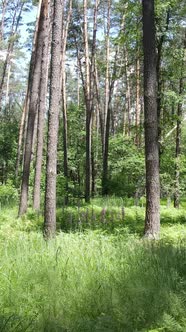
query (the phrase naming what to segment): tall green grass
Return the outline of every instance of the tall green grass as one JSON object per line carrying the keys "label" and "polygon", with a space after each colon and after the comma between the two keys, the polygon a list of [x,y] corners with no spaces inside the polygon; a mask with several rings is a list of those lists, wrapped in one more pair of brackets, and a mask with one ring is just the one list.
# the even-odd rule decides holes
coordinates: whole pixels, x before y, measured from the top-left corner
{"label": "tall green grass", "polygon": [[183,235],[179,241],[169,236],[168,226],[164,231],[162,240],[156,242],[143,242],[139,237],[129,234],[127,229],[121,228],[116,235],[111,234],[98,230],[73,233],[59,233],[55,239],[46,243],[43,239],[41,232],[32,231],[29,220],[13,220],[13,214],[8,213],[1,219],[0,234],[0,331],[6,332],[15,331],[53,332],[57,331],[80,332],[98,331],[103,332],[140,332],[148,331],[181,332],[186,331],[186,240]]}

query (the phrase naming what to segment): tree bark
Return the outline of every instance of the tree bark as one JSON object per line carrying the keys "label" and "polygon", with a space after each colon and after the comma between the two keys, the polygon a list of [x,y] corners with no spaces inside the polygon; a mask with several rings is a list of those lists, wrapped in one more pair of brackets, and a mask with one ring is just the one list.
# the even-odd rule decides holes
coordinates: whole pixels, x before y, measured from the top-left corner
{"label": "tree bark", "polygon": [[159,139],[161,139],[161,126],[160,121],[162,102],[162,84],[161,71],[162,57],[163,49],[163,45],[165,41],[166,34],[169,28],[170,14],[170,10],[168,9],[167,13],[165,30],[162,34],[159,40],[157,47],[157,61],[156,65],[157,75],[157,110],[158,116],[159,134]]}
{"label": "tree bark", "polygon": [[157,95],[156,84],[157,80],[156,63],[155,36],[154,11],[154,0],[142,0],[143,8],[143,38],[144,60],[144,101],[145,123],[145,150],[146,172],[146,204],[145,233],[145,237],[154,239],[159,236],[160,226],[160,193],[159,170],[159,157],[158,134],[157,100]]}
{"label": "tree bark", "polygon": [[33,209],[40,211],[40,190],[41,184],[42,166],[43,152],[44,130],[44,119],[46,111],[46,98],[47,92],[48,70],[48,64],[49,36],[49,31],[50,33],[49,26],[50,26],[49,21],[49,15],[50,1],[46,0],[44,10],[44,26],[43,28],[44,32],[43,43],[42,55],[41,72],[40,83],[39,94],[38,113],[37,136],[36,158],[35,177],[34,181],[33,202]]}
{"label": "tree bark", "polygon": [[126,47],[125,48],[125,66],[126,84],[126,101],[127,119],[127,123],[128,125],[126,129],[127,129],[127,135],[130,136],[131,126],[131,96],[130,79],[128,67],[128,53]]}
{"label": "tree bark", "polygon": [[86,113],[86,169],[85,188],[85,201],[88,203],[90,200],[90,189],[91,169],[91,116],[90,95],[90,74],[89,55],[88,34],[87,12],[87,0],[84,0],[83,3],[84,22],[83,29],[84,33],[83,35],[84,39],[85,59],[85,77],[86,75],[85,82],[85,93]]}
{"label": "tree bark", "polygon": [[4,34],[4,30],[5,16],[7,5],[7,0],[3,0],[5,1],[2,1],[2,14],[0,26],[0,41],[3,40]]}
{"label": "tree bark", "polygon": [[108,0],[107,9],[107,19],[106,40],[106,68],[105,89],[105,94],[104,115],[104,119],[103,136],[104,140],[103,141],[103,163],[102,184],[102,195],[107,195],[108,193],[108,159],[109,137],[110,126],[111,108],[111,102],[110,79],[110,75],[109,71],[110,65],[110,20],[111,2],[112,1]]}
{"label": "tree bark", "polygon": [[72,12],[72,0],[69,0],[69,7],[65,26],[63,26],[63,30],[62,32],[63,36],[62,41],[62,57],[61,66],[62,94],[62,100],[63,120],[63,143],[64,167],[65,187],[65,197],[64,202],[66,206],[68,203],[68,136],[67,115],[67,108],[66,87],[66,72],[65,68],[66,54],[66,49],[68,30]]}
{"label": "tree bark", "polygon": [[140,143],[140,113],[141,109],[140,100],[140,63],[139,54],[139,50],[138,48],[137,56],[138,56],[136,60],[136,129],[135,142],[138,147],[139,147]]}
{"label": "tree bark", "polygon": [[26,96],[23,107],[21,119],[19,130],[18,146],[17,151],[16,166],[15,173],[16,179],[17,179],[19,172],[20,161],[21,157],[21,153],[23,138],[24,129],[25,121],[26,117],[27,103],[28,94],[26,94]]}
{"label": "tree bark", "polygon": [[[6,57],[4,62],[3,65],[2,76],[0,82],[0,111],[2,107],[3,89],[4,83],[8,66],[10,61],[10,57],[13,51],[14,47],[14,42],[15,42],[13,38],[14,38],[17,32],[19,25],[19,24],[21,17],[22,11],[24,6],[24,2],[22,3],[18,3],[15,9],[12,22],[11,32],[8,44]],[[17,14],[18,12],[18,16]]]}
{"label": "tree bark", "polygon": [[55,236],[56,226],[56,183],[57,161],[57,150],[58,134],[59,118],[59,114],[61,91],[61,81],[60,77],[61,71],[61,58],[62,36],[62,4],[61,0],[54,0],[54,9],[52,31],[51,63],[50,76],[50,86],[49,107],[48,130],[47,154],[46,177],[45,205],[44,237],[48,238]]}
{"label": "tree bark", "polygon": [[19,216],[23,215],[27,211],[28,199],[29,178],[30,174],[31,155],[32,153],[33,138],[35,119],[37,112],[38,101],[40,81],[41,69],[42,57],[43,41],[45,37],[44,28],[44,18],[45,20],[44,11],[47,0],[43,0],[41,5],[41,9],[39,21],[38,26],[38,31],[36,39],[36,45],[34,54],[31,60],[31,63],[29,77],[31,79],[30,86],[30,95],[28,117],[27,126],[27,130],[25,146],[24,157],[23,173],[22,180],[21,193],[19,211]]}

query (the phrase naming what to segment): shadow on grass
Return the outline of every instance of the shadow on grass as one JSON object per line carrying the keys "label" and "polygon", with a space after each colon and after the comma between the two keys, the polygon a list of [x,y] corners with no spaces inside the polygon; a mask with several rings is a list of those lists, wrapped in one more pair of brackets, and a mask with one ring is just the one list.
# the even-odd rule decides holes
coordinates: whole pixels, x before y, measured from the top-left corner
{"label": "shadow on grass", "polygon": [[[186,289],[186,250],[185,243],[181,243],[176,246],[161,241],[157,242],[131,241],[127,243],[120,239],[115,241],[110,248],[104,251],[105,239],[87,237],[86,243],[77,243],[77,247],[71,248],[71,253],[66,270],[62,273],[64,266],[64,254],[62,250],[58,258],[58,266],[49,268],[46,260],[41,263],[38,271],[32,274],[33,279],[36,275],[36,280],[31,280],[32,284],[37,281],[37,273],[45,275],[45,279],[41,278],[41,285],[45,290],[43,299],[36,293],[30,294],[30,302],[21,305],[23,317],[12,315],[6,318],[1,316],[0,331],[7,332],[13,331],[62,332],[66,331],[71,332],[144,332],[156,331],[171,332],[182,332],[186,330],[186,303],[185,299]],[[52,272],[53,281],[48,290],[47,273],[50,277]],[[32,311],[33,307],[37,314],[37,320],[33,321]],[[94,247],[90,250],[90,243],[94,239]],[[99,250],[103,250],[101,256],[97,257]],[[13,311],[13,301],[10,307]],[[103,241],[101,247],[99,241]],[[22,279],[23,289],[25,285]],[[39,306],[36,304],[39,298]],[[34,261],[29,263],[34,265]]]}

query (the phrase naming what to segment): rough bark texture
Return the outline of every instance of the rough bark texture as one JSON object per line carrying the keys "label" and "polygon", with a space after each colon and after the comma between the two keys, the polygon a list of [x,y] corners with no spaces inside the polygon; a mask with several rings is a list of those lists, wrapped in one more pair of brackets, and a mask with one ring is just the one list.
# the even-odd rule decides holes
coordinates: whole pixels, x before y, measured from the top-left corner
{"label": "rough bark texture", "polygon": [[86,113],[86,169],[85,190],[85,201],[88,202],[90,201],[90,189],[91,169],[91,116],[90,95],[90,76],[89,55],[88,38],[87,7],[87,0],[83,0],[84,21],[84,35],[85,59],[85,73],[86,77],[85,82],[85,93]]}
{"label": "rough bark texture", "polygon": [[[62,41],[62,55],[61,72],[61,76],[62,84],[61,82],[62,88],[62,100],[63,120],[63,143],[64,163],[64,167],[65,187],[65,193],[64,202],[66,206],[68,203],[68,135],[67,114],[67,107],[66,86],[66,72],[65,68],[66,56],[66,50],[67,38],[70,20],[71,19],[72,7],[72,0],[69,0],[69,7],[65,25],[62,32],[63,36]],[[64,12],[64,7],[63,10]]]}
{"label": "rough bark texture", "polygon": [[50,78],[50,86],[49,107],[48,130],[47,155],[46,178],[45,205],[45,210],[44,233],[45,237],[49,238],[55,235],[56,227],[56,182],[57,160],[57,146],[58,136],[59,114],[60,103],[61,89],[61,81],[60,77],[61,71],[61,51],[62,29],[62,4],[61,0],[54,0],[54,9],[52,31],[51,63]]}
{"label": "rough bark texture", "polygon": [[156,63],[155,40],[154,11],[154,0],[143,0],[143,37],[144,59],[144,101],[145,123],[145,148],[146,170],[146,208],[145,231],[145,236],[149,238],[157,238],[160,230],[160,194],[159,171],[159,157],[158,134],[157,104],[157,97],[156,84],[157,80],[156,71]]}
{"label": "rough bark texture", "polygon": [[107,21],[106,42],[106,68],[105,89],[105,99],[104,110],[104,114],[103,141],[103,162],[102,183],[102,195],[107,195],[108,193],[108,162],[109,140],[110,127],[111,107],[111,101],[110,80],[110,71],[109,73],[110,65],[110,16],[111,6],[111,2],[110,0],[108,1],[107,14]]}
{"label": "rough bark texture", "polygon": [[40,88],[39,93],[38,114],[37,137],[36,160],[35,177],[34,182],[33,205],[35,210],[40,210],[40,189],[41,185],[42,163],[43,151],[44,129],[44,118],[46,110],[46,98],[47,90],[48,68],[48,58],[49,36],[49,2],[50,1],[46,0],[44,6],[45,4],[44,11],[44,26],[43,28],[45,35],[43,39],[42,60],[41,67]]}
{"label": "rough bark texture", "polygon": [[31,62],[29,77],[31,79],[30,88],[30,97],[28,117],[27,126],[26,140],[25,144],[24,159],[23,172],[22,181],[20,202],[19,211],[19,215],[23,215],[27,211],[28,197],[29,180],[32,149],[35,119],[37,112],[38,97],[39,93],[40,79],[41,66],[42,56],[43,40],[45,36],[44,29],[43,30],[44,24],[44,0],[42,2],[39,22],[38,27],[38,31],[36,41],[36,47],[34,57],[32,57]]}

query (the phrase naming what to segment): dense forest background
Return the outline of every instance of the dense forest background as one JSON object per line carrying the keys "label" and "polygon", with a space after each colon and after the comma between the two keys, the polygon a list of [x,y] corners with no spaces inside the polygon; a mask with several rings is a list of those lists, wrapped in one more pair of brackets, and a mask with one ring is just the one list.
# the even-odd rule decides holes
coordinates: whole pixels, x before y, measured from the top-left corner
{"label": "dense forest background", "polygon": [[186,120],[186,6],[184,0],[62,0],[0,0],[0,332],[182,332],[186,331]]}
{"label": "dense forest background", "polygon": [[[66,39],[63,54],[64,73],[59,120],[58,156],[57,159],[57,204],[62,204],[85,197],[87,201],[91,198],[102,194],[134,198],[136,205],[145,194],[144,144],[143,75],[142,24],[140,3],[132,1],[107,1],[87,2],[86,14],[82,2],[65,1],[63,11],[63,32]],[[185,42],[185,7],[183,1],[157,1],[155,21],[156,25],[156,40],[158,88],[159,136],[161,191],[161,198],[175,199],[175,206],[179,206],[179,197],[185,195],[185,117],[184,112]],[[1,1],[1,53],[0,68],[1,72],[0,93],[1,115],[0,158],[0,179],[5,198],[11,200],[10,191],[20,193],[20,187],[24,155],[28,106],[27,103],[29,86],[28,79],[28,60],[32,47],[34,24],[32,20],[33,4],[29,1]],[[33,194],[35,171],[37,163],[37,148],[39,115],[35,114],[29,186],[31,204]],[[42,163],[41,189],[42,203],[45,178],[46,150],[46,138],[44,144]],[[87,131],[90,138],[89,166],[87,167],[86,147]],[[85,31],[84,27],[85,13],[88,22],[86,40],[88,51],[85,55]],[[47,102],[44,120],[45,138],[47,129]],[[87,129],[86,120],[91,112],[91,123]],[[89,188],[85,190],[86,177],[90,177]],[[25,22],[24,15],[28,16],[31,22]],[[90,77],[86,78],[88,65]],[[86,96],[88,88],[90,96]],[[26,30],[28,35],[25,41]]]}

